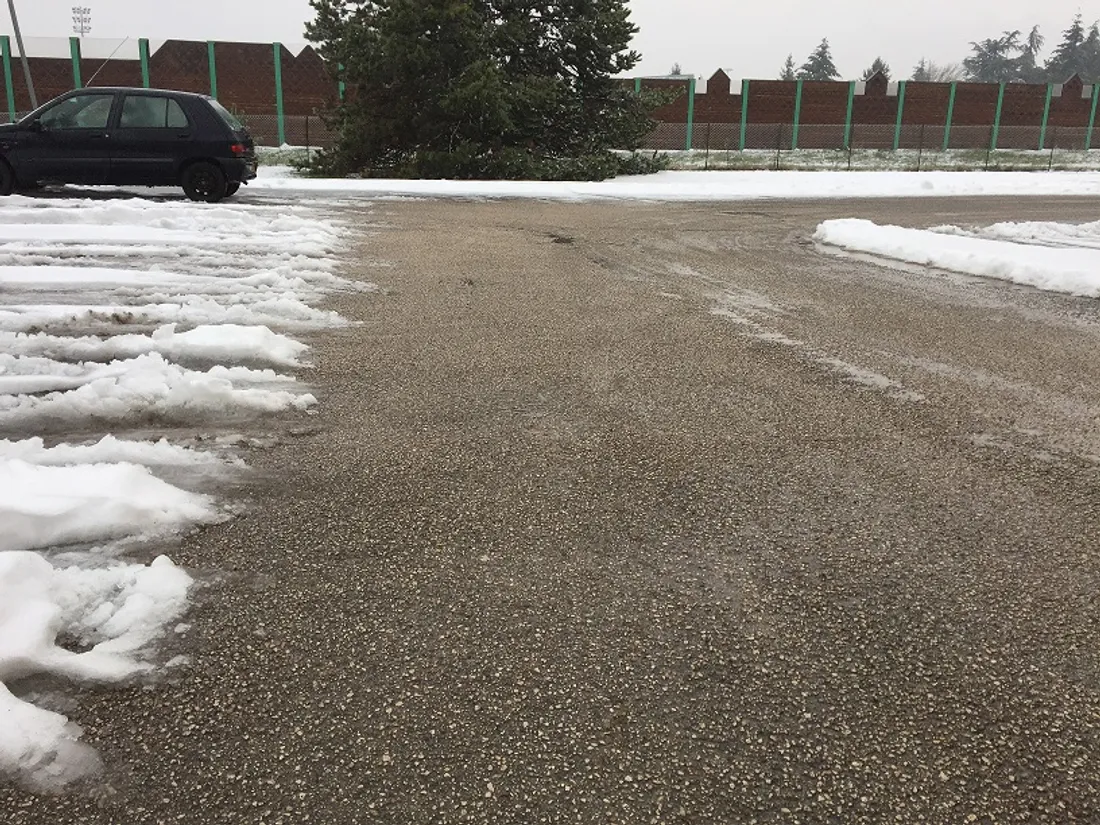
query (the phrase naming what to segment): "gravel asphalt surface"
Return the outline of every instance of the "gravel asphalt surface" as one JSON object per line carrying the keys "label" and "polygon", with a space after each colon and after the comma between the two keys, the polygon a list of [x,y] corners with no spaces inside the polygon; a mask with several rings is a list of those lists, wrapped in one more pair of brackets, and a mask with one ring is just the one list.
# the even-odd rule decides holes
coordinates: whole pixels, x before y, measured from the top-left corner
{"label": "gravel asphalt surface", "polygon": [[70,711],[106,763],[102,784],[49,798],[0,785],[0,822],[21,825],[84,823],[347,823],[1098,823],[1100,812],[1100,303],[981,279],[886,267],[817,249],[809,238],[821,219],[856,216],[913,226],[1018,219],[1096,220],[1095,200],[980,200],[707,204],[378,202],[341,215],[360,230],[347,269],[383,291],[342,296],[332,306],[362,325],[316,337],[310,380],[322,402],[318,416],[273,422],[275,443],[246,457],[254,468],[241,517],[195,534],[171,554],[203,580],[188,633],[165,652],[192,658],[157,684],[82,689]]}

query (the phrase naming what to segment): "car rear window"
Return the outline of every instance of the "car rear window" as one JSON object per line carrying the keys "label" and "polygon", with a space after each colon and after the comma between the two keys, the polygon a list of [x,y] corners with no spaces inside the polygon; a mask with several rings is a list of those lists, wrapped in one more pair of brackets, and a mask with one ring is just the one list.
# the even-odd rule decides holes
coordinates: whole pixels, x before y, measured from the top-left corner
{"label": "car rear window", "polygon": [[245,126],[228,110],[217,101],[213,99],[209,100],[212,107],[219,115],[229,128],[235,131],[243,131]]}
{"label": "car rear window", "polygon": [[187,128],[188,122],[185,113],[177,101],[168,97],[144,95],[129,95],[124,100],[120,123],[121,128]]}

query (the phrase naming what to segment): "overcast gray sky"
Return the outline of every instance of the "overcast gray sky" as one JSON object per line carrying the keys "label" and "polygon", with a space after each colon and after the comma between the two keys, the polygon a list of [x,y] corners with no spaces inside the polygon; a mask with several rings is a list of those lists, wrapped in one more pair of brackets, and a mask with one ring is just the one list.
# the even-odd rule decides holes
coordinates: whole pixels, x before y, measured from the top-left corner
{"label": "overcast gray sky", "polygon": [[[731,71],[733,79],[776,77],[789,51],[799,65],[824,36],[829,38],[837,67],[846,78],[856,76],[880,53],[899,75],[907,76],[922,55],[939,62],[960,61],[969,51],[968,43],[1014,28],[1025,32],[1038,23],[1047,39],[1048,53],[1081,5],[1080,0],[1049,0],[1039,3],[1010,0],[931,0],[906,4],[884,0],[770,0],[759,3],[736,3],[731,0],[631,0],[632,17],[641,30],[635,42],[644,59],[636,74],[665,74],[676,61],[689,73],[708,78],[719,66]],[[210,39],[294,42],[304,40],[303,24],[312,14],[307,0],[82,0],[92,10],[93,38]],[[72,33],[71,9],[75,0],[15,0],[25,36],[66,37]],[[0,4],[0,32],[12,32],[5,4]],[[1100,7],[1084,10],[1087,23],[1100,16]]]}

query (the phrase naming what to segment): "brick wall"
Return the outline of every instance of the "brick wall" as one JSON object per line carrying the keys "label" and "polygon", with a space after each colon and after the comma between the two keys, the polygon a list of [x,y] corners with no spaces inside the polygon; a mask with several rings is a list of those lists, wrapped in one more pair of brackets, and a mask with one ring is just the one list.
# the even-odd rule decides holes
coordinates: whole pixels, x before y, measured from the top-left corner
{"label": "brick wall", "polygon": [[[270,114],[276,112],[273,44],[219,42],[214,45],[215,70],[219,100],[228,106],[245,113]],[[309,46],[297,55],[280,46],[285,114],[295,116],[313,114],[334,102],[337,95],[336,85],[317,53]],[[207,42],[168,40],[149,56],[150,86],[210,94],[211,84]],[[80,59],[81,79],[86,86],[93,76],[95,86],[142,86],[141,61],[133,59],[97,60]],[[42,103],[74,88],[73,66],[70,59],[31,57],[30,61],[38,102]],[[30,101],[19,61],[13,56],[11,68],[16,111],[23,112],[30,110]]]}
{"label": "brick wall", "polygon": [[[932,147],[944,143],[951,83],[906,83],[900,133],[897,128],[900,93],[881,74],[860,85],[852,104],[851,144],[859,148],[892,148],[896,137],[903,148]],[[1086,142],[1092,109],[1091,91],[1075,76],[1052,94],[1045,135],[1041,126],[1048,93],[1047,85],[1008,84],[1004,90],[997,144],[1001,148],[1038,148],[1042,136],[1045,147],[1082,148]],[[266,141],[275,133],[275,48],[272,44],[217,42],[213,47],[218,99],[256,124]],[[335,103],[337,86],[317,53],[309,46],[296,55],[279,46],[287,140],[300,142],[304,116],[313,115]],[[794,124],[798,84],[774,80],[750,81],[744,139],[746,148],[789,148],[795,143]],[[742,108],[741,86],[720,69],[705,84],[698,84],[694,100],[692,146],[740,148]],[[796,144],[801,148],[841,148],[844,144],[849,91],[848,82],[803,82]],[[206,93],[211,90],[208,43],[170,39],[149,55],[150,85]],[[999,95],[997,84],[957,83],[950,137],[951,148],[986,148],[992,139]],[[648,144],[653,148],[683,149],[687,142],[690,78],[650,78],[639,81],[644,88],[677,91],[678,97],[654,113],[661,125]],[[86,85],[95,74],[94,85],[142,85],[141,66],[137,59],[85,60],[80,61],[81,78]],[[40,103],[71,89],[74,83],[71,59],[34,57],[30,60]],[[29,100],[18,61],[12,60],[12,78],[17,112],[29,110]]]}
{"label": "brick wall", "polygon": [[[798,83],[773,80],[756,80],[749,82],[745,143],[747,148],[790,148],[792,144]],[[741,85],[732,86],[729,76],[720,69],[695,96],[693,146],[739,147],[742,110]],[[843,147],[849,82],[803,82],[798,131],[798,148],[838,148]],[[853,99],[851,141],[856,148],[893,148],[900,96],[898,87],[879,75],[860,85]],[[906,82],[899,137],[900,148],[935,147],[944,144],[951,84]],[[999,95],[998,84],[957,82],[950,136],[950,148],[985,148],[991,145]],[[1004,91],[997,141],[998,148],[1036,149],[1039,145],[1048,87],[1042,84],[1007,84]],[[1053,86],[1044,147],[1084,148],[1092,109],[1091,90],[1075,75],[1059,88]],[[654,113],[662,124],[651,143],[651,148],[685,148],[690,79],[653,78],[640,81],[643,88],[680,90],[680,96]]]}

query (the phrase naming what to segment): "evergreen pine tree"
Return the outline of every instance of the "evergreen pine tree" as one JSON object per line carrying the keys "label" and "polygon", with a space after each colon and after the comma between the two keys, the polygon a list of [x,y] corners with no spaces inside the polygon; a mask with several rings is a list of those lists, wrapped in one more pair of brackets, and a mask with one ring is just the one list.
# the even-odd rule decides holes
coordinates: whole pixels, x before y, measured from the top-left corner
{"label": "evergreen pine tree", "polygon": [[962,62],[970,79],[981,82],[1012,82],[1020,79],[1020,56],[1025,47],[1020,41],[1020,31],[1003,32],[1001,37],[971,43],[972,55]]}
{"label": "evergreen pine tree", "polygon": [[339,66],[349,93],[330,118],[338,134],[335,148],[321,157],[325,172],[432,177],[605,177],[618,171],[623,162],[609,150],[635,148],[652,128],[649,113],[658,100],[614,78],[634,67],[641,57],[628,46],[637,31],[622,0],[368,0],[310,0],[317,16],[306,31],[330,66]]}
{"label": "evergreen pine tree", "polygon": [[876,57],[869,68],[864,71],[860,79],[864,81],[868,80],[876,74],[881,73],[889,80],[891,76],[891,70],[889,65],[880,57]]}
{"label": "evergreen pine tree", "polygon": [[1083,47],[1084,55],[1084,71],[1081,77],[1088,83],[1093,83],[1100,80],[1100,25],[1094,22],[1090,28]]}
{"label": "evergreen pine tree", "polygon": [[1088,70],[1085,46],[1086,36],[1081,14],[1077,13],[1070,26],[1063,34],[1062,40],[1054,50],[1046,63],[1046,76],[1051,82],[1060,83],[1075,74],[1085,75]]}
{"label": "evergreen pine tree", "polygon": [[1043,45],[1045,39],[1040,32],[1039,27],[1035,25],[1024,42],[1017,66],[1017,79],[1026,83],[1041,83],[1045,81],[1047,76],[1046,70],[1038,65],[1037,56]]}
{"label": "evergreen pine tree", "polygon": [[788,55],[782,69],[779,79],[785,81],[792,81],[796,80],[795,66],[793,59],[793,54],[788,54]]}
{"label": "evergreen pine tree", "polygon": [[911,76],[911,80],[919,82],[930,82],[932,78],[929,67],[929,63],[923,56],[914,68]]}
{"label": "evergreen pine tree", "polygon": [[797,74],[798,79],[826,81],[839,79],[839,74],[833,62],[827,37],[825,38],[808,58],[806,62],[800,68]]}

